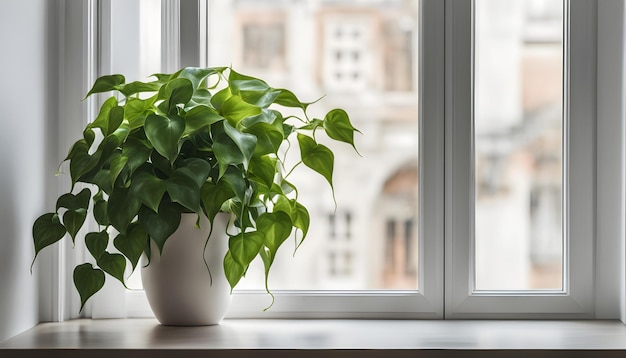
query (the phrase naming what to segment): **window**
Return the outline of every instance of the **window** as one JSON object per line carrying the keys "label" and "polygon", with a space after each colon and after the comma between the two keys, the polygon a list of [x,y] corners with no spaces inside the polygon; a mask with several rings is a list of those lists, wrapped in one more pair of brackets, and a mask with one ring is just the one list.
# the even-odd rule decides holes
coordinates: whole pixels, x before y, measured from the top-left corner
{"label": "window", "polygon": [[[270,282],[278,298],[270,313],[262,313],[269,299],[256,287],[243,285],[233,301],[233,316],[322,317],[506,318],[593,317],[594,175],[594,139],[595,114],[594,63],[584,54],[594,54],[595,2],[548,0],[508,3],[493,1],[503,14],[522,14],[514,21],[519,27],[513,35],[499,29],[492,34],[500,42],[507,35],[516,37],[518,78],[501,78],[497,66],[481,66],[481,7],[487,0],[465,1],[424,0],[420,1],[346,1],[320,2],[303,9],[300,2],[208,1],[208,29],[224,28],[239,33],[223,44],[228,51],[211,50],[218,36],[208,36],[207,65],[230,63],[246,72],[261,71],[273,86],[292,86],[295,77],[302,82],[299,97],[315,99],[325,94],[327,106],[345,106],[365,135],[357,139],[365,158],[348,158],[335,166],[345,171],[334,175],[346,185],[366,185],[377,190],[360,190],[358,196],[338,197],[339,209],[334,215],[331,194],[318,193],[316,206],[317,239],[310,238],[294,259],[286,252],[283,277],[278,262]],[[480,273],[481,256],[498,257],[479,248],[493,243],[481,243],[480,220],[490,223],[501,219],[497,216],[481,220],[483,209],[514,189],[501,178],[517,178],[510,161],[532,169],[532,176],[525,177],[524,195],[516,198],[515,216],[524,217],[523,280],[521,285],[493,284]],[[516,103],[510,122],[499,120],[500,128],[481,131],[481,112],[495,96],[511,96]],[[492,80],[505,81],[481,99],[481,75],[491,71]],[[531,82],[556,73],[564,75],[536,91]],[[254,11],[275,14],[263,25],[245,16]],[[275,50],[265,53],[248,45],[253,36]],[[497,150],[503,138],[519,142],[504,144],[510,151],[505,157]],[[325,264],[315,266],[304,252],[315,252]],[[305,272],[311,281],[301,282],[302,275],[292,272]],[[314,56],[298,57],[294,54],[310,53],[315,47]],[[548,129],[538,134],[533,125]],[[360,161],[370,166],[358,168],[355,163]],[[505,215],[494,206],[491,213]],[[315,246],[323,246],[326,251],[314,251]],[[304,30],[296,41],[296,31]],[[498,266],[483,271],[498,271]]]}

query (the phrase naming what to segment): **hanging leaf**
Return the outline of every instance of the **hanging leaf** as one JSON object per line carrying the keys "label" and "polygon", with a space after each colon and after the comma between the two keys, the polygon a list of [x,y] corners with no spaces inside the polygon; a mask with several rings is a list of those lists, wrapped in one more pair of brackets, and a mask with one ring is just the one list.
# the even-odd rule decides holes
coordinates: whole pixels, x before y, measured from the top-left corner
{"label": "hanging leaf", "polygon": [[165,181],[146,171],[142,171],[136,173],[132,178],[130,193],[146,206],[156,212],[158,210],[161,200],[167,189]]}
{"label": "hanging leaf", "polygon": [[87,129],[95,128],[99,128],[103,134],[108,134],[110,113],[112,109],[118,107],[118,102],[116,97],[110,97],[103,103],[95,120],[87,126]]}
{"label": "hanging leaf", "polygon": [[207,161],[197,158],[190,158],[184,160],[181,165],[175,170],[174,175],[178,175],[175,173],[186,176],[192,179],[196,184],[199,189],[207,180],[210,174],[211,170],[211,166]]}
{"label": "hanging leaf", "polygon": [[88,263],[81,264],[74,269],[73,276],[74,284],[78,291],[81,299],[81,305],[80,312],[84,307],[85,303],[89,298],[103,287],[105,280],[105,276],[103,271],[99,269],[94,269],[92,265]]}
{"label": "hanging leaf", "polygon": [[254,258],[255,258],[264,242],[264,232],[254,231],[252,232],[240,233],[237,235],[229,237],[229,250],[232,257],[238,264],[246,268]]}
{"label": "hanging leaf", "polygon": [[334,162],[334,156],[331,150],[324,146],[315,142],[312,138],[298,133],[297,137],[300,147],[302,162],[307,166],[325,177],[332,189],[333,185],[332,178]]}
{"label": "hanging leaf", "polygon": [[353,127],[346,112],[342,109],[332,109],[325,117],[323,121],[323,125],[326,132],[329,137],[336,140],[350,144],[354,149],[358,152],[354,144],[354,131],[361,133],[357,129]]}
{"label": "hanging leaf", "polygon": [[234,260],[229,250],[225,256],[223,265],[224,267],[225,275],[229,283],[231,288],[231,293],[232,290],[237,284],[244,275],[246,268]]}
{"label": "hanging leaf", "polygon": [[288,214],[282,211],[279,211],[271,213],[265,213],[259,216],[257,220],[257,230],[261,232],[265,235],[265,240],[264,244],[270,251],[272,255],[275,255],[278,249],[289,236],[292,229],[292,223]]}
{"label": "hanging leaf", "polygon": [[272,186],[277,170],[277,165],[278,159],[273,155],[264,155],[259,157],[255,156],[252,159],[250,163],[250,167],[249,171],[252,178],[257,178],[262,183],[269,188]]}
{"label": "hanging leaf", "polygon": [[74,243],[76,235],[82,226],[86,218],[87,214],[86,209],[82,209],[74,210],[67,210],[63,215],[63,224],[66,228],[71,237],[72,241]]}
{"label": "hanging leaf", "polygon": [[148,243],[148,233],[142,226],[136,223],[131,223],[128,228],[126,235],[120,234],[115,237],[114,242],[115,248],[121,252],[131,263],[133,271],[135,269],[140,257]]}
{"label": "hanging leaf", "polygon": [[62,239],[66,233],[66,229],[61,223],[57,214],[55,213],[48,213],[41,216],[34,222],[32,235],[33,235],[35,250],[35,258],[42,249]]}
{"label": "hanging leaf", "polygon": [[126,266],[126,261],[123,255],[115,253],[111,254],[111,253],[105,251],[96,261],[98,266],[104,271],[118,280],[126,287],[124,280],[124,274]]}
{"label": "hanging leaf", "polygon": [[162,202],[157,213],[145,207],[142,208],[139,213],[139,222],[159,248],[159,252],[161,252],[166,241],[177,229],[180,224],[181,214],[180,210],[176,204]]}
{"label": "hanging leaf", "polygon": [[93,215],[97,223],[102,226],[107,226],[110,224],[108,219],[107,208],[108,203],[102,197],[102,192],[100,192],[94,196],[94,200]]}
{"label": "hanging leaf", "polygon": [[175,171],[173,176],[166,180],[166,185],[167,191],[172,201],[182,205],[193,212],[199,212],[200,206],[200,188],[192,178],[178,171]]}
{"label": "hanging leaf", "polygon": [[88,233],[85,237],[85,243],[87,248],[96,261],[100,258],[105,251],[108,245],[109,240],[109,236],[108,231],[104,230],[100,232],[92,232]]}
{"label": "hanging leaf", "polygon": [[214,218],[220,210],[224,202],[235,196],[235,193],[225,181],[221,180],[216,184],[212,182],[205,182],[201,188],[200,195],[205,213],[210,222],[213,223]]}
{"label": "hanging leaf", "polygon": [[141,207],[141,203],[134,195],[130,195],[130,190],[123,188],[115,188],[110,194],[107,207],[107,213],[111,225],[121,233],[125,233],[128,226],[133,219],[138,213]]}
{"label": "hanging leaf", "polygon": [[145,121],[145,132],[147,137],[156,150],[158,152],[172,163],[176,160],[178,153],[178,143],[185,129],[185,123],[184,119],[177,115],[170,115],[169,118],[154,114],[150,114]]}

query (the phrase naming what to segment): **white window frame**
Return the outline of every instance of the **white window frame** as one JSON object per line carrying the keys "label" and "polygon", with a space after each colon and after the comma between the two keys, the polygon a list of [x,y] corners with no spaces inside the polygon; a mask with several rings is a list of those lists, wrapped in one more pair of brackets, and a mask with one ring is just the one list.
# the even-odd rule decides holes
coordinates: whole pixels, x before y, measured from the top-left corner
{"label": "white window frame", "polygon": [[[597,20],[598,12],[611,13],[609,6],[602,7],[597,0],[569,0],[570,21],[566,25],[571,35],[566,47],[571,59],[566,65],[567,85],[564,115],[569,117],[565,131],[569,143],[577,144],[567,148],[565,186],[569,203],[564,211],[565,233],[569,238],[565,263],[567,275],[563,292],[549,293],[474,292],[472,278],[468,273],[472,258],[471,242],[472,222],[472,168],[471,133],[472,93],[471,0],[422,0],[420,15],[420,133],[420,182],[419,291],[300,292],[277,291],[275,304],[270,311],[262,312],[269,301],[265,292],[236,293],[229,317],[292,318],[415,318],[438,319],[493,318],[620,318],[626,319],[626,279],[624,273],[616,273],[625,264],[624,233],[624,155],[618,155],[603,165],[619,166],[620,180],[609,189],[619,191],[620,218],[604,221],[621,230],[619,237],[598,235],[596,224],[596,211],[608,210],[609,204],[599,203],[596,210],[597,184],[611,174],[597,171],[596,156],[600,157],[610,150],[596,144],[595,135],[601,136],[614,129],[624,129],[623,99],[613,106],[621,106],[621,117],[612,126],[596,124],[596,107],[603,84],[596,75],[596,30],[603,31]],[[109,73],[111,50],[111,0],[90,0],[59,5],[60,13],[71,18],[82,13],[83,21],[65,23],[61,34],[68,73],[76,61],[82,61],[81,85],[65,95],[67,108],[72,108],[75,91],[81,97],[97,75]],[[70,278],[72,268],[85,254],[64,246],[52,250],[52,258],[40,267],[53,273],[53,284],[42,285],[41,301],[52,301],[43,316],[53,321],[77,317],[77,300]],[[121,291],[119,286],[97,294],[83,312],[82,317],[139,317],[151,315],[144,294],[134,291]],[[170,50],[163,60],[167,71],[198,58],[198,65],[206,65],[208,48],[196,44],[178,43],[176,36],[166,36],[163,45]],[[182,3],[193,3],[203,15],[210,11],[207,0],[188,1],[168,0],[163,2],[163,9],[169,9],[163,21],[165,26],[182,30],[177,17]],[[60,125],[75,125],[93,112],[95,103],[87,102],[68,111],[67,122]],[[199,39],[209,36],[209,24],[200,15],[195,30]],[[58,151],[63,155],[73,138],[60,138]],[[69,43],[72,33],[83,33],[82,46]],[[104,304],[126,296],[126,306]],[[609,260],[593,256],[597,253],[616,252]],[[616,66],[622,73],[620,89],[624,89],[623,62]],[[623,149],[626,141],[623,134],[615,143]],[[608,272],[612,273],[610,282],[599,279]],[[75,78],[73,74],[62,74],[64,78]],[[625,15],[613,14],[623,21]]]}

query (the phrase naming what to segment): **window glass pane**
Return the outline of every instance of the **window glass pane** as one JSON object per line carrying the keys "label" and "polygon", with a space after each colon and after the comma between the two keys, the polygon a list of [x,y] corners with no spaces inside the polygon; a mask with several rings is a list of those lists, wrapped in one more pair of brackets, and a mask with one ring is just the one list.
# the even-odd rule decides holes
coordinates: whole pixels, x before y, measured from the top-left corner
{"label": "window glass pane", "polygon": [[563,243],[562,220],[562,147],[563,122],[562,118],[563,56],[563,4],[561,0],[477,0],[475,4],[475,258],[475,281],[477,290],[503,290],[562,289]]}
{"label": "window glass pane", "polygon": [[[354,125],[364,133],[355,137],[360,158],[346,144],[331,144],[335,154],[334,182],[337,202],[336,210],[331,192],[323,178],[303,167],[296,170],[289,179],[300,187],[298,199],[309,209],[312,218],[309,235],[294,256],[294,245],[287,244],[280,250],[270,275],[270,289],[301,289],[306,290],[417,289],[417,180],[418,117],[417,112],[417,0],[348,0],[330,1],[210,0],[209,5],[209,66],[233,65],[238,72],[263,78],[272,86],[292,89],[303,102],[323,99],[310,109],[309,117],[318,117],[335,107],[346,108]],[[238,289],[264,289],[262,261],[256,260],[239,285]],[[318,140],[330,145],[319,132]]]}

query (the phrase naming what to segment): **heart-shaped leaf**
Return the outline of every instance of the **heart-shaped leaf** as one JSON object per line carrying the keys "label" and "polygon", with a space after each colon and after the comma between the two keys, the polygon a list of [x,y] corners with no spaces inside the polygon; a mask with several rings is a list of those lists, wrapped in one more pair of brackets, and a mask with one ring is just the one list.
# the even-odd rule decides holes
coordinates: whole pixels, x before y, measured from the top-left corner
{"label": "heart-shaped leaf", "polygon": [[183,161],[181,165],[175,171],[174,176],[177,173],[187,176],[192,179],[196,184],[199,189],[207,180],[210,174],[211,169],[211,165],[205,160],[197,158],[190,158]]}
{"label": "heart-shaped leaf", "polygon": [[332,109],[325,117],[323,121],[323,126],[328,136],[333,139],[350,144],[356,151],[356,148],[354,144],[354,131],[361,133],[355,128],[351,124],[347,113],[342,109]]}
{"label": "heart-shaped leaf", "polygon": [[71,238],[74,243],[76,235],[82,226],[86,218],[87,214],[86,209],[81,208],[76,210],[67,210],[63,215],[63,223],[71,237]]}
{"label": "heart-shaped leaf", "polygon": [[246,268],[234,260],[229,250],[224,258],[223,266],[224,266],[225,275],[231,287],[231,292],[243,276],[245,272]]}
{"label": "heart-shaped leaf", "polygon": [[143,227],[136,223],[131,223],[128,228],[126,235],[118,234],[114,240],[114,246],[131,262],[133,270],[135,269],[141,255],[148,243],[148,234]]}
{"label": "heart-shaped leaf", "polygon": [[90,190],[87,188],[83,188],[78,194],[74,195],[70,193],[64,194],[57,199],[56,208],[57,212],[60,208],[65,208],[69,210],[86,209],[88,208],[91,194]]}
{"label": "heart-shaped leaf", "polygon": [[147,116],[155,111],[154,106],[157,96],[154,96],[144,100],[142,99],[132,97],[127,99],[125,106],[125,110],[124,114],[127,121],[130,129],[133,130],[139,128],[144,125],[145,120]]}
{"label": "heart-shaped leaf", "polygon": [[98,260],[102,255],[105,251],[108,245],[109,237],[109,233],[105,230],[100,232],[92,232],[88,233],[85,237],[85,243],[89,251],[94,258],[94,259]]}
{"label": "heart-shaped leaf", "polygon": [[200,208],[200,188],[194,180],[188,176],[178,171],[175,171],[173,176],[166,181],[167,191],[172,201],[179,203],[188,209],[194,212],[198,212]]}
{"label": "heart-shaped leaf", "polygon": [[165,100],[168,115],[176,113],[176,104],[185,104],[192,98],[193,92],[193,87],[191,81],[185,78],[175,78],[170,81],[161,88],[158,94],[158,99],[162,99]]}
{"label": "heart-shaped leaf", "polygon": [[158,210],[161,200],[167,189],[166,183],[161,179],[146,171],[138,171],[132,178],[130,193],[149,208],[156,212]]}
{"label": "heart-shaped leaf", "polygon": [[235,196],[234,192],[227,183],[221,180],[216,184],[212,182],[205,182],[201,188],[200,193],[204,210],[207,217],[210,221],[212,223],[215,217],[220,210],[225,201]]}
{"label": "heart-shaped leaf", "polygon": [[226,67],[205,68],[191,67],[186,67],[179,73],[178,77],[188,79],[192,84],[193,89],[197,89],[204,80],[209,76],[223,72]]}
{"label": "heart-shaped leaf", "polygon": [[249,161],[253,154],[256,143],[256,139],[253,135],[242,133],[233,128],[228,122],[222,121],[211,126],[211,135],[213,142],[213,150],[219,165],[219,176],[223,176],[229,166],[235,166],[239,164],[244,164],[246,168]]}
{"label": "heart-shaped leaf", "polygon": [[150,114],[145,121],[145,132],[148,139],[154,147],[156,151],[166,158],[172,163],[176,160],[178,153],[178,143],[185,129],[185,123],[184,119],[177,115],[171,115],[167,117],[160,116],[155,114]]}
{"label": "heart-shaped leaf", "polygon": [[139,222],[148,233],[150,237],[154,240],[161,252],[166,241],[176,230],[180,224],[181,213],[179,207],[175,204],[162,202],[157,213],[145,207],[140,210],[139,215]]}
{"label": "heart-shaped leaf", "polygon": [[277,163],[278,159],[273,155],[265,155],[260,157],[254,156],[250,162],[249,172],[252,178],[257,178],[262,183],[269,188],[272,186],[277,170]]}
{"label": "heart-shaped leaf", "polygon": [[271,213],[265,213],[259,216],[257,220],[257,230],[264,233],[265,237],[265,245],[272,253],[274,255],[282,244],[290,235],[292,228],[292,222],[288,214],[282,211],[279,211]]}
{"label": "heart-shaped leaf", "polygon": [[126,287],[124,280],[124,274],[126,266],[126,261],[123,255],[115,253],[111,254],[111,253],[105,251],[96,261],[98,266],[107,273],[112,276],[118,280]]}
{"label": "heart-shaped leaf", "polygon": [[256,256],[264,243],[264,232],[254,231],[252,232],[243,232],[229,238],[229,250],[233,258],[236,262],[246,268]]}
{"label": "heart-shaped leaf", "polygon": [[94,269],[92,265],[88,263],[85,263],[74,268],[73,277],[74,284],[78,291],[81,299],[81,312],[84,307],[86,301],[103,287],[105,280],[105,276],[103,271],[99,269]]}
{"label": "heart-shaped leaf", "polygon": [[141,207],[141,203],[134,195],[130,195],[130,190],[123,188],[115,188],[110,194],[107,207],[107,213],[111,225],[121,233],[125,233],[128,226],[133,219],[138,213]]}
{"label": "heart-shaped leaf", "polygon": [[57,214],[55,213],[48,213],[41,216],[34,222],[32,235],[33,235],[35,250],[35,258],[42,249],[62,239],[66,233],[66,229],[61,223]]}
{"label": "heart-shaped leaf", "polygon": [[326,147],[317,143],[312,138],[298,133],[297,138],[299,143],[302,161],[307,166],[325,177],[332,189],[333,186],[332,178],[334,163],[334,154]]}
{"label": "heart-shaped leaf", "polygon": [[94,200],[93,215],[97,223],[102,226],[107,226],[110,224],[107,212],[107,207],[108,203],[102,197],[102,192],[100,192],[94,196]]}

